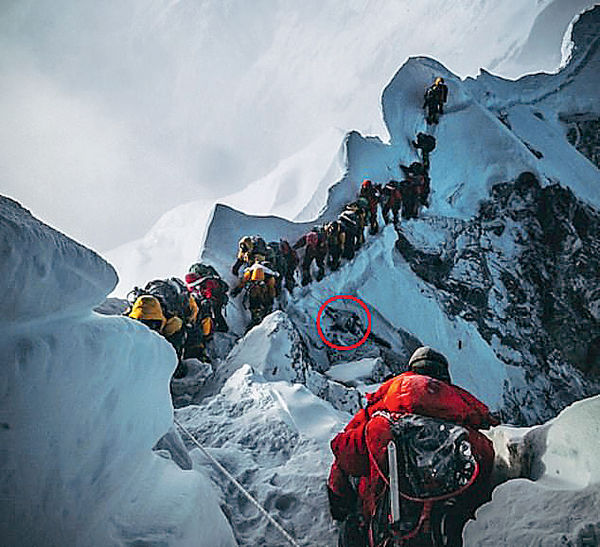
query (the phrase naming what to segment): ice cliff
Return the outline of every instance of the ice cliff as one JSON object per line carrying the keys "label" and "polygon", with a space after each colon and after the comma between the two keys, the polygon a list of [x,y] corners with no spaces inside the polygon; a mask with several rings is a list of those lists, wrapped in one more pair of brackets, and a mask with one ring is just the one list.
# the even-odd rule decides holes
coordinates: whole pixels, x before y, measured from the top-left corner
{"label": "ice cliff", "polygon": [[35,219],[15,202],[3,196],[0,200],[1,307],[3,312],[0,348],[3,369],[0,400],[2,460],[2,516],[0,534],[5,545],[121,545],[146,544],[193,545],[202,537],[211,545],[234,545],[233,535],[219,507],[219,496],[203,474],[184,470],[151,451],[156,442],[172,426],[172,411],[168,383],[177,361],[173,349],[161,338],[142,326],[124,318],[99,316],[91,311],[111,291],[117,280],[114,270],[97,255]]}

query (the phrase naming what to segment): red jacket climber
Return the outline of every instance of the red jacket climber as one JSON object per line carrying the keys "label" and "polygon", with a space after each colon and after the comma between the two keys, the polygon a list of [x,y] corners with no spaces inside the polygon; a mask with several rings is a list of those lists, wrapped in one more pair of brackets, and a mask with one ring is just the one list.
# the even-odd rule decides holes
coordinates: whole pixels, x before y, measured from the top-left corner
{"label": "red jacket climber", "polygon": [[373,234],[377,233],[379,229],[377,219],[377,207],[379,202],[380,196],[378,187],[366,178],[362,183],[359,195],[368,200],[369,211],[370,233]]}
{"label": "red jacket climber", "polygon": [[414,414],[438,418],[464,426],[468,431],[472,450],[479,465],[479,476],[462,497],[468,497],[470,511],[485,499],[488,493],[488,480],[493,466],[494,454],[492,443],[476,430],[498,424],[497,419],[491,415],[487,406],[462,388],[451,384],[447,361],[443,355],[427,346],[415,351],[409,362],[410,370],[387,381],[373,394],[367,395],[367,407],[359,411],[342,432],[333,439],[331,446],[335,460],[330,472],[328,487],[332,516],[337,520],[342,520],[355,509],[356,494],[348,477],[360,477],[357,490],[364,519],[368,525],[375,513],[377,503],[385,488],[385,483],[380,474],[381,469],[387,469],[387,444],[392,439],[391,421],[404,414]]}

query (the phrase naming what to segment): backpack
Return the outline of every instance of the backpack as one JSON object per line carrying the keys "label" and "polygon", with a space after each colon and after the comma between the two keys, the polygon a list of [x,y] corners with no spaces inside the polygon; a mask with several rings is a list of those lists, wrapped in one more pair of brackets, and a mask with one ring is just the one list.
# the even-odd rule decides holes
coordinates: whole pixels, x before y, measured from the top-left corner
{"label": "backpack", "polygon": [[284,267],[282,263],[283,262],[281,254],[279,242],[272,241],[267,244],[267,248],[266,261],[270,263],[277,272],[282,272]]}
{"label": "backpack", "polygon": [[[386,487],[385,495],[378,502],[371,526],[377,545],[385,538],[394,538],[401,541],[414,536],[429,526],[428,520],[433,504],[461,494],[470,487],[478,476],[479,470],[478,464],[472,452],[467,429],[454,423],[430,417],[409,414],[401,416],[397,421],[390,420],[393,442],[395,446],[400,510],[399,520],[392,524],[390,486]],[[394,484],[391,479],[388,484]]]}
{"label": "backpack", "polygon": [[359,225],[358,220],[356,217],[356,213],[350,210],[344,210],[338,218],[341,224],[343,229],[348,233],[354,235],[358,230]]}
{"label": "backpack", "polygon": [[366,197],[360,196],[356,201],[357,204],[359,208],[365,210],[365,211],[369,209],[369,202]]}
{"label": "backpack", "polygon": [[253,247],[252,252],[254,255],[258,254],[266,257],[267,253],[267,246],[265,240],[261,237],[257,235],[252,236]]}
{"label": "backpack", "polygon": [[196,263],[189,267],[189,273],[194,273],[201,277],[220,277],[218,273],[214,267],[210,265],[208,265],[201,263]]}
{"label": "backpack", "polygon": [[436,102],[437,100],[438,93],[435,87],[433,86],[429,86],[431,87],[428,87],[425,93],[425,100],[428,102]]}
{"label": "backpack", "polygon": [[422,163],[418,162],[413,162],[408,168],[408,173],[412,175],[423,175],[424,173],[424,168]]}
{"label": "backpack", "polygon": [[148,282],[141,293],[155,296],[160,303],[164,313],[167,317],[178,316],[185,319],[191,312],[190,308],[188,291],[185,283],[177,278],[173,277],[166,280],[155,280]]}
{"label": "backpack", "polygon": [[384,187],[382,191],[382,192],[386,197],[390,197],[394,194],[395,190],[399,189],[399,182],[394,180],[390,180]]}

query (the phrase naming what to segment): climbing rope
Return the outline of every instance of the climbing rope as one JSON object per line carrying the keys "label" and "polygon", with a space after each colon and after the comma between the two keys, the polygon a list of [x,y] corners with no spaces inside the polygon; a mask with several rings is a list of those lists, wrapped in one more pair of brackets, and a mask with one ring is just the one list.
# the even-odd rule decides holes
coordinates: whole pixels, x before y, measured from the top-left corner
{"label": "climbing rope", "polygon": [[201,451],[240,491],[268,520],[286,539],[291,546],[296,547],[301,547],[288,532],[280,525],[252,495],[228,472],[226,468],[221,465],[214,457],[212,457],[188,429],[183,426],[177,419],[174,419],[174,423],[184,432]]}

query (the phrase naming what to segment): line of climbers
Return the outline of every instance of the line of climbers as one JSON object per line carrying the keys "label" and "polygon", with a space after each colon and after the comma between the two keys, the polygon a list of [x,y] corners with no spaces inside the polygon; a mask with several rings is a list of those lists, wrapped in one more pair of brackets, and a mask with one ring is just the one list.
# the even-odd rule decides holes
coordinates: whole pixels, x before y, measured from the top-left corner
{"label": "line of climbers", "polygon": [[[424,133],[419,133],[412,145],[421,152],[422,162],[415,161],[408,166],[399,164],[405,178],[401,181],[390,180],[385,185],[372,183],[369,179],[364,180],[356,200],[346,205],[336,220],[319,226],[315,226],[292,245],[285,239],[267,242],[259,235],[245,236],[239,241],[237,257],[231,271],[236,278],[242,272],[238,285],[230,292],[234,298],[244,291],[242,303],[249,311],[251,316],[248,328],[258,324],[272,311],[275,302],[284,286],[291,295],[296,285],[295,270],[300,266],[302,287],[308,285],[314,277],[318,282],[324,278],[326,265],[331,271],[336,271],[340,266],[342,258],[352,261],[356,252],[365,242],[365,227],[373,235],[379,232],[378,211],[380,206],[384,222],[398,224],[400,215],[405,219],[410,219],[418,216],[420,206],[427,206],[430,189],[429,166],[429,155],[435,147],[435,137]],[[304,249],[301,261],[295,252]]]}
{"label": "line of climbers", "polygon": [[214,331],[227,332],[229,329],[223,313],[229,299],[228,294],[229,286],[212,266],[199,263],[194,263],[185,277],[185,282],[175,277],[150,281],[143,288],[135,287],[128,295],[129,306],[124,315],[137,320],[159,333],[174,347],[178,358],[178,366],[174,373],[175,378],[182,378],[187,372],[184,359],[194,358],[207,362],[211,360],[206,346],[212,339]]}
{"label": "line of climbers", "polygon": [[[334,272],[340,267],[342,257],[352,261],[356,252],[365,242],[364,230],[367,225],[371,235],[378,233],[378,209],[380,205],[384,222],[398,224],[400,214],[403,219],[417,218],[420,206],[427,206],[430,189],[429,156],[436,146],[435,138],[421,131],[411,143],[421,154],[422,161],[399,166],[404,175],[403,181],[391,180],[384,184],[374,184],[369,180],[363,180],[357,200],[346,205],[337,219],[322,226],[315,226],[293,245],[284,239],[268,243],[260,236],[245,236],[239,241],[237,258],[231,272],[237,277],[243,265],[244,269],[238,284],[230,293],[234,298],[244,291],[242,303],[250,312],[251,317],[248,328],[258,324],[273,310],[275,300],[281,293],[283,286],[292,294],[296,284],[295,271],[300,264],[302,287],[312,282],[312,263],[316,265],[316,281],[323,280],[326,265]],[[124,315],[141,321],[164,336],[175,348],[180,361],[175,377],[184,376],[182,360],[191,357],[210,361],[206,348],[215,330],[225,332],[229,329],[222,313],[228,301],[229,286],[212,266],[198,263],[191,266],[184,282],[176,277],[149,282],[143,289],[136,287],[128,294],[129,307]],[[426,91],[424,108],[428,108],[427,123],[437,123],[449,93],[442,79],[438,77]],[[300,263],[296,251],[302,248],[304,252]]]}

